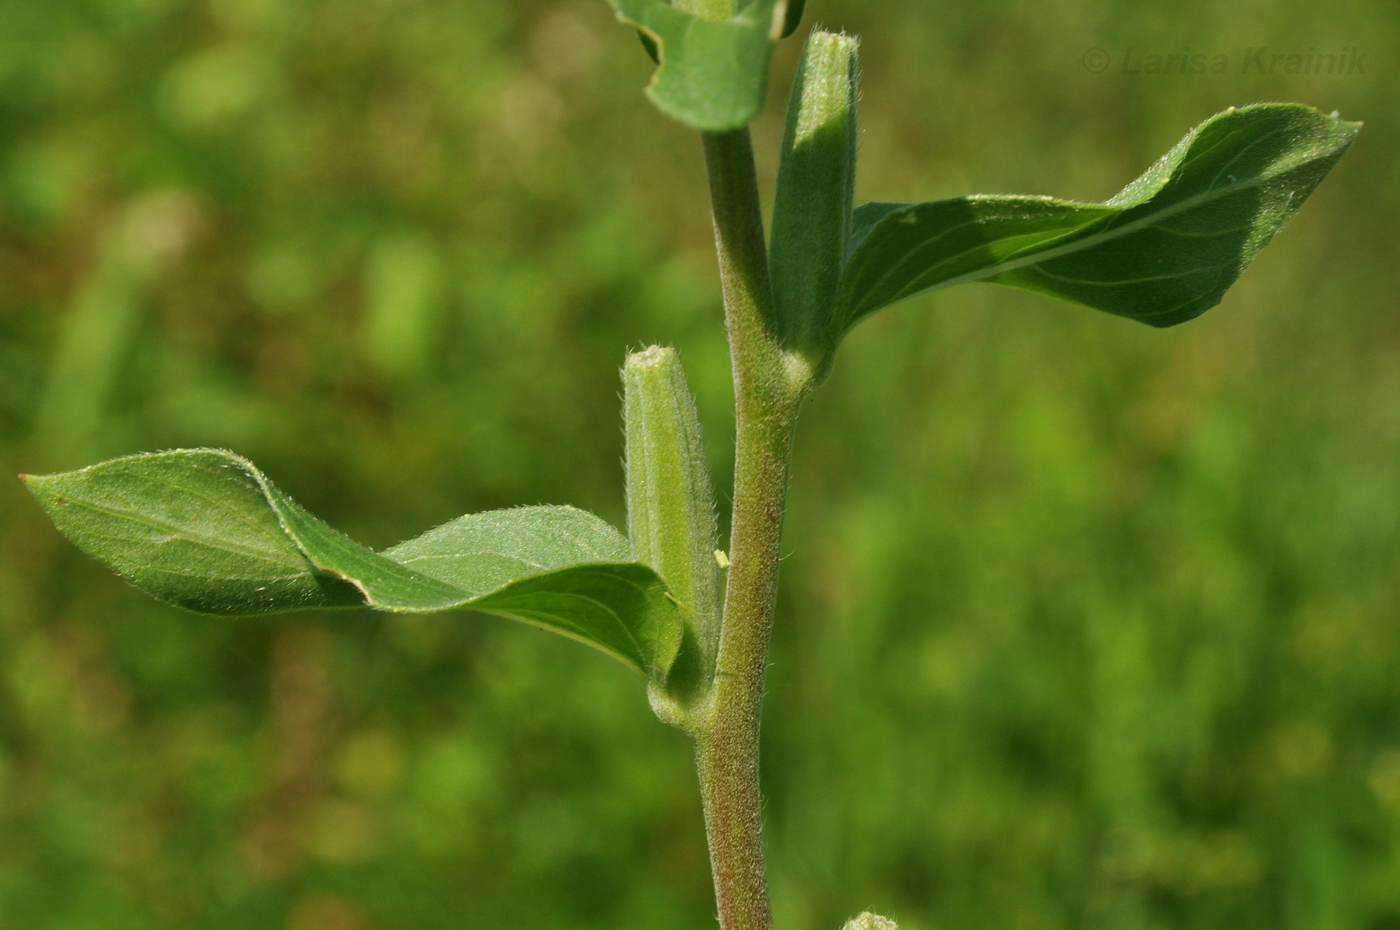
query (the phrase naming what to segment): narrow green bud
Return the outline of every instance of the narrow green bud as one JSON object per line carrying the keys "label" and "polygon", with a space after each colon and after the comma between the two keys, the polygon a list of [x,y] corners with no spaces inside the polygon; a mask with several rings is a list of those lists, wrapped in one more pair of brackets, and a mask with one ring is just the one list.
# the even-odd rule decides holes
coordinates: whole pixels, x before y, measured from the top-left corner
{"label": "narrow green bud", "polygon": [[682,651],[692,647],[697,655],[679,658],[674,674],[690,679],[679,686],[683,691],[709,679],[717,650],[723,585],[713,493],[696,408],[675,349],[654,346],[628,356],[623,372],[625,390],[626,472],[629,534],[634,557],[656,569],[691,619],[692,626]]}
{"label": "narrow green bud", "polygon": [[894,921],[874,914],[870,912],[865,912],[845,923],[843,930],[898,930],[897,925]]}
{"label": "narrow green bud", "polygon": [[815,31],[809,37],[792,90],[779,169],[771,235],[770,262],[775,301],[785,344],[819,363],[825,361],[833,342],[828,326],[841,281],[851,229],[857,146],[857,39],[848,36]]}

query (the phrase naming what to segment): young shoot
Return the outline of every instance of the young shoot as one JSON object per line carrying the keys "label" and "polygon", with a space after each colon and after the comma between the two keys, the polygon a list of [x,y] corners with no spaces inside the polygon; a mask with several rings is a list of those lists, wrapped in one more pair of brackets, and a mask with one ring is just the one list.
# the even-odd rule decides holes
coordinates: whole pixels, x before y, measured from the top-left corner
{"label": "young shoot", "polygon": [[[354,542],[295,503],[252,463],[231,452],[203,449],[130,455],[67,473],[23,477],[38,502],[73,543],[155,598],[200,613],[229,615],[363,608],[395,612],[482,611],[549,630],[609,654],[645,683],[654,710],[693,739],[720,925],[725,930],[767,930],[771,926],[759,784],[759,724],[794,425],[800,404],[830,369],[845,334],[871,314],[931,290],[976,282],[1008,285],[1160,327],[1182,324],[1211,308],[1337,163],[1360,126],[1298,104],[1270,103],[1231,108],[1202,121],[1144,173],[1105,203],[1086,203],[1044,196],[970,195],[929,202],[852,204],[857,166],[858,43],[854,37],[817,30],[808,35],[791,92],[769,232],[764,231],[748,125],[762,107],[774,45],[799,27],[803,4],[794,0],[608,0],[619,19],[638,31],[657,64],[646,94],[664,114],[696,130],[706,158],[725,312],[735,389],[735,464],[730,539],[721,542],[699,418],[677,351],[656,346],[628,355],[622,373],[625,391],[627,536],[592,514],[567,506],[532,506],[467,515],[381,552]],[[846,930],[893,930],[895,922],[866,912],[846,923]]]}

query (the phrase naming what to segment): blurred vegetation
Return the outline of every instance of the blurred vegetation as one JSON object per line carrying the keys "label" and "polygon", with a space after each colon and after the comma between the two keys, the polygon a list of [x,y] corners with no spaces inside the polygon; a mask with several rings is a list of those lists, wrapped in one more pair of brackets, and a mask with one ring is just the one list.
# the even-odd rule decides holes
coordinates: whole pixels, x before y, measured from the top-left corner
{"label": "blurred vegetation", "polygon": [[[898,918],[903,929],[1394,930],[1400,926],[1400,281],[1397,62],[1400,14],[1392,2],[963,2],[812,0],[808,16],[864,36],[862,199],[922,199],[979,191],[1106,198],[1200,120],[1232,103],[1294,99],[1368,123],[1355,148],[1216,311],[1166,333],[1016,291],[969,287],[924,298],[861,326],[803,416],[765,730],[770,863],[781,930],[830,930],[866,906]],[[575,503],[623,523],[617,370],[625,350],[656,341],[680,347],[699,397],[721,488],[729,478],[728,376],[698,144],[640,98],[651,63],[599,0],[21,0],[0,5],[0,473],[54,471],[126,452],[192,445],[235,447],[311,508],[370,545],[387,545],[464,512],[535,502]],[[688,746],[651,718],[639,683],[605,658],[544,633],[477,616],[306,615],[225,622],[156,605],[71,548],[12,479],[0,489],[0,927],[29,929],[712,928],[713,905]],[[1361,51],[1360,74],[1240,73],[1249,48]],[[1228,54],[1228,74],[1122,74],[1127,52]],[[769,183],[796,43],[787,44],[755,139]],[[1090,48],[1111,54],[1105,74],[1083,68]]]}

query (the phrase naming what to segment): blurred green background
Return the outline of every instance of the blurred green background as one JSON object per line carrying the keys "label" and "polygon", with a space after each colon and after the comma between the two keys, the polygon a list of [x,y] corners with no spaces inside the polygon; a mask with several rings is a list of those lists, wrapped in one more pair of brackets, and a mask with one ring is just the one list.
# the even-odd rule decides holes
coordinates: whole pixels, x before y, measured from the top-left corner
{"label": "blurred green background", "polygon": [[[864,36],[862,201],[1016,191],[1103,200],[1214,111],[1258,100],[1298,100],[1368,124],[1350,154],[1214,312],[1165,333],[1026,293],[978,286],[928,296],[861,325],[801,422],[764,735],[770,870],[779,930],[830,930],[868,906],[915,930],[1400,929],[1400,162],[1400,9],[1391,2],[961,2],[810,0],[808,18]],[[680,347],[699,397],[719,485],[728,486],[731,398],[698,143],[641,98],[650,62],[600,0],[13,0],[0,4],[0,474],[62,469],[137,450],[211,444],[244,452],[302,502],[366,543],[383,547],[469,510],[568,501],[624,523],[617,371],[626,350],[659,341]],[[687,742],[651,719],[639,682],[607,658],[542,632],[479,616],[387,617],[358,612],[225,621],[151,603],[62,540],[15,480],[0,481],[0,927],[29,929],[713,928],[713,902]],[[1244,71],[1257,47],[1364,55],[1349,74]],[[770,186],[796,41],[779,52],[769,112],[753,127],[765,186]],[[1227,74],[1128,73],[1134,55],[1227,55]],[[1102,74],[1084,67],[1091,49],[1109,56]]]}

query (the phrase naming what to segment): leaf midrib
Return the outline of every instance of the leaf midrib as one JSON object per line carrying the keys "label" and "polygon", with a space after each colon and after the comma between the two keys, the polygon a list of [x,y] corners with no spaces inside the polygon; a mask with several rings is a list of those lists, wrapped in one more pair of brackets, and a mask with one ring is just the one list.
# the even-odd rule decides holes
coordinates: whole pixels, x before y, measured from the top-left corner
{"label": "leaf midrib", "polygon": [[[317,571],[314,565],[293,542],[293,546],[302,562],[272,558],[267,550],[259,550],[197,532],[174,522],[151,517],[136,512],[105,507],[88,500],[76,500],[69,497],[68,504],[157,529],[170,532],[171,539],[184,539],[214,550],[253,558],[274,565],[295,567],[301,565],[305,567],[305,574],[310,575]],[[162,544],[152,541],[153,546]]]}

